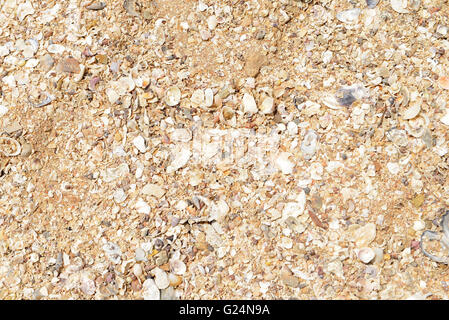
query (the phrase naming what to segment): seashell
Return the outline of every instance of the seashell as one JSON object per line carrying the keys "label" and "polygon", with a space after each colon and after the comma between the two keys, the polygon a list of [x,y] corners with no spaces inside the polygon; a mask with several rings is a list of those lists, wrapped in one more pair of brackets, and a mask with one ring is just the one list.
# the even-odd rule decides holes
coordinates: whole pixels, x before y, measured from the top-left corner
{"label": "seashell", "polygon": [[367,3],[368,8],[372,9],[376,7],[379,2],[379,0],[366,0],[366,5]]}
{"label": "seashell", "polygon": [[89,90],[94,91],[96,90],[96,86],[100,81],[101,79],[100,78],[96,76],[97,77],[93,77],[89,82],[88,86]]}
{"label": "seashell", "polygon": [[138,17],[139,15],[139,14],[136,10],[136,6],[135,4],[136,0],[125,0],[123,6],[126,11],[129,15]]}
{"label": "seashell", "polygon": [[370,263],[375,257],[375,253],[373,249],[366,247],[359,249],[356,256],[360,259],[359,260],[366,264]]}
{"label": "seashell", "polygon": [[[17,140],[7,137],[0,137],[0,152],[4,154],[6,156],[10,157],[19,155],[21,152],[22,148],[20,144]],[[14,147],[11,146],[14,145]]]}
{"label": "seashell", "polygon": [[449,33],[449,27],[444,25],[439,24],[436,29],[436,32],[439,36],[444,37]]}
{"label": "seashell", "polygon": [[134,80],[130,77],[123,77],[118,80],[117,85],[124,91],[126,91],[122,94],[124,94],[127,92],[132,92],[135,88],[135,84]]}
{"label": "seashell", "polygon": [[225,106],[221,109],[219,116],[220,121],[224,123],[229,125],[234,126],[236,125],[236,118],[234,110],[232,108]]}
{"label": "seashell", "polygon": [[203,104],[205,99],[205,95],[203,91],[204,90],[198,89],[194,91],[191,97],[190,101],[194,104],[198,106]]}
{"label": "seashell", "polygon": [[410,0],[410,4],[409,6],[411,10],[415,11],[419,10],[419,8],[421,4],[421,0]]}
{"label": "seashell", "polygon": [[153,273],[155,278],[154,278],[156,286],[160,289],[164,289],[168,287],[170,283],[169,280],[168,276],[166,272],[159,268],[156,268],[152,270]]}
{"label": "seashell", "polygon": [[94,3],[87,6],[86,5],[86,9],[91,10],[101,10],[105,8],[106,7],[106,3],[102,2],[94,2]]}
{"label": "seashell", "polygon": [[415,293],[404,300],[426,300],[426,298],[433,295],[432,293],[422,294],[424,293],[420,291],[420,292]]}
{"label": "seashell", "polygon": [[295,165],[292,161],[288,160],[291,155],[290,153],[285,152],[281,152],[276,159],[276,166],[280,169],[283,174],[288,175],[286,174],[291,174]]}
{"label": "seashell", "polygon": [[320,26],[326,23],[328,19],[328,15],[326,9],[323,7],[319,5],[314,5],[310,10],[312,23],[316,24],[316,25]]}
{"label": "seashell", "polygon": [[209,30],[214,30],[216,27],[218,23],[217,19],[215,15],[211,15],[213,16],[209,16],[207,20],[207,23]]}
{"label": "seashell", "polygon": [[133,274],[138,278],[143,274],[141,265],[139,264],[135,264],[133,267]]}
{"label": "seashell", "polygon": [[440,119],[441,122],[446,125],[449,126],[449,109],[446,109],[446,114],[441,118]]}
{"label": "seashell", "polygon": [[185,263],[180,260],[176,259],[170,261],[170,265],[171,271],[172,272],[176,275],[181,275],[185,274],[187,268],[186,267]]}
{"label": "seashell", "polygon": [[[421,250],[425,256],[429,257],[432,260],[436,262],[445,264],[449,264],[449,254],[448,249],[449,247],[448,238],[443,234],[428,230],[427,230],[422,233],[421,237],[420,246]],[[429,247],[431,248],[429,251]]]}
{"label": "seashell", "polygon": [[336,14],[336,18],[340,21],[344,23],[351,24],[356,22],[357,21],[361,11],[359,8],[353,8],[355,9],[351,9],[339,12]]}
{"label": "seashell", "polygon": [[66,49],[63,45],[57,44],[52,44],[47,47],[47,51],[50,53],[57,54],[62,54],[64,53]]}
{"label": "seashell", "polygon": [[81,81],[83,78],[85,74],[86,68],[85,66],[81,64],[79,67],[80,67],[80,69],[79,73],[74,76],[73,79],[73,80],[75,83]]}
{"label": "seashell", "polygon": [[408,139],[407,134],[405,130],[401,130],[394,128],[387,131],[386,136],[388,140],[392,142],[396,145],[400,147],[404,147],[407,146],[408,142]]}
{"label": "seashell", "polygon": [[167,276],[169,277],[170,286],[174,287],[175,288],[181,284],[182,282],[182,277],[175,275],[171,273]]}
{"label": "seashell", "polygon": [[402,86],[399,91],[399,96],[396,98],[395,102],[396,108],[399,108],[400,106],[407,107],[410,101],[410,95],[409,91],[406,87]]}
{"label": "seashell", "polygon": [[423,114],[413,119],[409,120],[405,123],[405,128],[408,134],[414,137],[419,138],[423,136],[424,135],[429,124],[429,118],[425,115]]}
{"label": "seashell", "polygon": [[271,114],[274,112],[275,108],[274,103],[274,99],[271,97],[265,97],[262,102],[260,106],[260,111],[264,114]]}
{"label": "seashell", "polygon": [[145,280],[142,285],[143,292],[142,293],[144,300],[160,300],[160,292],[154,280],[150,278]]}
{"label": "seashell", "polygon": [[325,94],[321,101],[323,104],[331,109],[336,110],[340,109],[341,107],[337,100],[335,96],[330,94]]}
{"label": "seashell", "polygon": [[420,113],[421,109],[422,99],[420,98],[415,101],[413,101],[409,107],[402,112],[402,118],[405,120],[409,120],[414,118]]}
{"label": "seashell", "polygon": [[176,86],[172,86],[166,91],[165,100],[166,104],[171,107],[178,105],[180,101],[181,97],[181,93],[180,89]]}
{"label": "seashell", "polygon": [[147,148],[146,145],[145,139],[141,136],[140,135],[136,137],[135,137],[132,142],[134,146],[138,149],[139,152],[144,153],[145,153]]}
{"label": "seashell", "polygon": [[170,138],[172,141],[187,142],[191,140],[192,138],[192,133],[189,129],[183,128],[179,128],[177,129],[176,129],[171,133]]}
{"label": "seashell", "polygon": [[26,16],[36,13],[32,5],[29,1],[24,2],[26,3],[21,3],[17,8],[17,17],[21,23],[25,18]]}
{"label": "seashell", "polygon": [[211,107],[213,105],[214,99],[214,94],[212,89],[208,88],[204,91],[204,106],[207,107]]}
{"label": "seashell", "polygon": [[112,263],[116,264],[120,263],[120,258],[122,254],[120,247],[116,244],[111,242],[108,242],[103,245],[103,249],[107,257]]}
{"label": "seashell", "polygon": [[135,206],[135,210],[136,209],[138,213],[147,214],[147,215],[151,213],[151,208],[144,200],[140,199],[136,202]]}
{"label": "seashell", "polygon": [[305,159],[309,160],[313,157],[316,152],[318,143],[318,137],[317,133],[313,130],[308,130],[301,144],[301,150]]}
{"label": "seashell", "polygon": [[245,93],[242,99],[243,108],[245,113],[247,113],[252,114],[257,112],[258,110],[257,105],[252,95],[248,93]]}
{"label": "seashell", "polygon": [[399,13],[409,13],[410,11],[406,9],[407,7],[408,0],[390,0],[390,3],[393,10]]}
{"label": "seashell", "polygon": [[111,104],[115,103],[120,97],[120,96],[114,89],[110,88],[106,89],[106,95],[108,99]]}
{"label": "seashell", "polygon": [[449,90],[449,77],[445,76],[441,76],[443,77],[439,77],[437,83],[438,81],[438,85],[443,89]]}

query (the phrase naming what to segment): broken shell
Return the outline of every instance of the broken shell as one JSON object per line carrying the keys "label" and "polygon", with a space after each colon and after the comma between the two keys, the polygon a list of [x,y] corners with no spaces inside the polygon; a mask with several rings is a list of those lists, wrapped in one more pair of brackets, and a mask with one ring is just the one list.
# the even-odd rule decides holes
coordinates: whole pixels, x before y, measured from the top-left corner
{"label": "broken shell", "polygon": [[220,121],[225,124],[232,125],[230,126],[235,126],[236,124],[236,118],[234,110],[232,108],[225,106],[221,109],[219,116]]}
{"label": "broken shell", "polygon": [[285,152],[281,152],[276,159],[276,164],[283,174],[288,175],[286,174],[291,174],[295,165],[292,161],[288,160],[291,155],[290,153]]}
{"label": "broken shell", "polygon": [[373,249],[366,247],[359,249],[357,255],[360,260],[361,261],[366,264],[370,263],[375,257],[375,253]]}
{"label": "broken shell", "polygon": [[[449,209],[443,216],[440,223],[440,228],[441,226],[443,232],[439,233],[432,231],[427,230],[423,232],[421,236],[420,247],[424,255],[425,255],[434,261],[440,263],[449,264]],[[423,248],[425,247],[429,248],[431,246],[432,253]],[[438,254],[438,256],[433,254],[434,253]]]}
{"label": "broken shell", "polygon": [[96,89],[96,85],[100,82],[100,78],[98,77],[93,77],[89,82],[88,88],[90,89],[88,90],[95,91]]}
{"label": "broken shell", "polygon": [[[20,154],[22,149],[20,144],[17,140],[7,137],[0,137],[0,152],[9,157],[16,156]],[[12,145],[16,145],[13,148]]]}
{"label": "broken shell", "polygon": [[186,267],[185,263],[180,260],[175,259],[170,261],[170,267],[172,272],[177,275],[183,275],[186,271]]}
{"label": "broken shell", "polygon": [[178,105],[180,101],[181,97],[181,92],[179,88],[175,86],[173,86],[169,88],[166,93],[165,100],[166,104],[171,107]]}
{"label": "broken shell", "polygon": [[245,113],[247,113],[252,114],[257,112],[258,110],[257,105],[252,95],[248,93],[245,93],[242,100],[243,108]]}
{"label": "broken shell", "polygon": [[392,6],[393,10],[399,13],[409,13],[409,10],[406,9],[408,0],[390,0],[391,8]]}
{"label": "broken shell", "polygon": [[136,209],[138,213],[147,214],[147,215],[151,213],[151,208],[144,200],[140,199],[136,202],[135,206],[135,210]]}
{"label": "broken shell", "polygon": [[309,160],[313,157],[316,152],[317,147],[318,143],[318,138],[319,138],[317,134],[314,130],[308,130],[301,144],[301,150],[305,159]]}
{"label": "broken shell", "polygon": [[443,239],[444,244],[449,248],[449,210],[447,210],[445,214],[444,214],[440,223],[440,225],[443,231],[443,233],[445,236]]}
{"label": "broken shell", "polygon": [[407,134],[405,130],[401,130],[394,128],[387,131],[386,135],[387,139],[397,146],[399,147],[403,147],[407,146],[408,142],[408,139]]}
{"label": "broken shell", "polygon": [[367,3],[368,8],[372,9],[376,7],[379,1],[380,0],[366,0],[366,5]]}
{"label": "broken shell", "polygon": [[323,104],[331,109],[336,110],[340,109],[341,107],[337,100],[335,96],[330,94],[325,94],[321,101],[322,101]]}
{"label": "broken shell", "polygon": [[130,77],[123,77],[119,79],[117,83],[120,88],[122,88],[125,92],[132,92],[135,88],[135,84],[134,80]]}
{"label": "broken shell", "polygon": [[136,7],[135,4],[136,0],[125,0],[123,6],[127,13],[130,15],[138,17],[139,15],[140,14],[136,11]]}
{"label": "broken shell", "polygon": [[86,9],[91,10],[101,10],[105,8],[106,7],[106,3],[102,2],[96,2],[94,3],[87,6],[86,5]]}
{"label": "broken shell", "polygon": [[45,106],[49,104],[55,99],[54,96],[51,95],[47,93],[44,93],[47,95],[46,99],[45,99],[41,102],[37,104],[35,104],[31,101],[29,96],[28,95],[28,100],[33,107],[38,108]]}
{"label": "broken shell", "polygon": [[405,109],[402,113],[402,118],[405,120],[409,120],[414,118],[420,113],[421,109],[422,99],[420,98],[417,100],[412,102],[409,108]]}
{"label": "broken shell", "polygon": [[207,107],[211,107],[213,104],[214,98],[214,94],[212,89],[208,88],[207,88],[204,93],[204,106]]}
{"label": "broken shell", "polygon": [[407,88],[403,86],[404,87],[401,87],[399,91],[399,95],[396,99],[395,102],[396,108],[398,108],[402,106],[405,107],[407,107],[410,101],[410,94]]}
{"label": "broken shell", "polygon": [[[447,251],[448,248],[444,246],[444,242],[442,240],[442,235],[433,231],[427,230],[422,233],[421,237],[420,246],[421,250],[425,256],[429,257],[432,260],[436,262],[445,264],[449,264],[448,252]],[[430,250],[423,247],[431,248]]]}
{"label": "broken shell", "polygon": [[440,119],[441,122],[446,125],[449,126],[449,109],[447,109],[446,112],[446,114],[442,117]]}
{"label": "broken shell", "polygon": [[73,80],[74,82],[78,82],[82,80],[84,76],[86,69],[87,68],[83,65],[79,65],[80,69],[79,73],[74,76]]}
{"label": "broken shell", "polygon": [[264,114],[271,114],[274,112],[275,108],[274,103],[274,99],[271,97],[265,97],[262,102],[260,106],[260,111]]}
{"label": "broken shell", "polygon": [[441,76],[443,77],[439,77],[438,81],[437,81],[439,86],[443,89],[449,90],[449,77],[445,76]]}
{"label": "broken shell", "polygon": [[198,106],[203,104],[205,99],[205,95],[203,91],[204,90],[198,89],[194,91],[191,97],[190,101],[194,104]]}
{"label": "broken shell", "polygon": [[354,23],[357,21],[361,11],[359,8],[353,8],[355,9],[351,9],[339,12],[336,14],[336,18],[340,21],[347,24]]}
{"label": "broken shell", "polygon": [[414,137],[418,138],[422,137],[425,133],[430,121],[429,121],[428,117],[424,114],[422,114],[415,118],[407,121],[405,124],[405,128],[408,134]]}

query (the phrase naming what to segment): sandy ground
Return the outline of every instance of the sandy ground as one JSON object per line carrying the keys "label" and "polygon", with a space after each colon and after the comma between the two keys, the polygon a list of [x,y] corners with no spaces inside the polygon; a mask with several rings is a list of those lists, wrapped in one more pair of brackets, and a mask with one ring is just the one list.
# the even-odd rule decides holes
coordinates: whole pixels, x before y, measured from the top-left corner
{"label": "sandy ground", "polygon": [[442,0],[352,0],[294,1],[186,0],[66,1],[0,0],[0,273],[0,299],[447,299],[449,275],[445,214],[449,197],[448,163],[449,89],[449,4]]}

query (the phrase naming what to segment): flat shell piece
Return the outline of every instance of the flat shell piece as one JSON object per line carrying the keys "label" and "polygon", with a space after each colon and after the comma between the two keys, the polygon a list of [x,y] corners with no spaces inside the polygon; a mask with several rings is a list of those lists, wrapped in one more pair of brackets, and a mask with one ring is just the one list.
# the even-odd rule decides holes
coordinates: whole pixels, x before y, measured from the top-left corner
{"label": "flat shell piece", "polygon": [[8,137],[0,137],[0,152],[4,154],[6,156],[10,157],[19,155],[21,152],[21,147],[20,143],[16,140]]}
{"label": "flat shell piece", "polygon": [[391,8],[392,6],[393,10],[399,13],[408,13],[411,11],[407,10],[407,8],[408,0],[390,0]]}
{"label": "flat shell piece", "polygon": [[405,120],[409,120],[414,118],[420,113],[421,109],[421,99],[418,100],[413,102],[412,102],[409,107],[402,112],[402,118]]}

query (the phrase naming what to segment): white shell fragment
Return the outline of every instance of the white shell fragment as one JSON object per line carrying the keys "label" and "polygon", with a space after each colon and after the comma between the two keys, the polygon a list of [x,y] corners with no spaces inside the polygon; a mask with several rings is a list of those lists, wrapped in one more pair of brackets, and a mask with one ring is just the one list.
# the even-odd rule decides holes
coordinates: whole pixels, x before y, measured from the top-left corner
{"label": "white shell fragment", "polygon": [[295,218],[303,214],[303,213],[305,209],[306,199],[306,195],[305,193],[302,189],[299,195],[298,193],[292,202],[287,202],[284,207],[282,213],[282,218],[285,220],[290,217],[294,217]]}
{"label": "white shell fragment", "polygon": [[286,152],[281,152],[277,158],[276,160],[276,164],[283,174],[291,174],[295,165],[292,161],[289,160],[289,157],[291,157],[291,154]]}
{"label": "white shell fragment", "polygon": [[17,16],[20,22],[22,22],[25,18],[26,16],[31,15],[35,13],[35,11],[32,5],[29,1],[24,2],[26,3],[21,3],[17,8]]}
{"label": "white shell fragment", "polygon": [[142,295],[145,301],[146,300],[160,300],[160,291],[155,282],[153,279],[148,279],[143,282],[142,287],[143,291]]}
{"label": "white shell fragment", "polygon": [[132,142],[133,142],[133,145],[140,151],[138,152],[145,153],[146,151],[146,145],[145,140],[142,136],[138,136],[134,138]]}
{"label": "white shell fragment", "polygon": [[200,89],[198,89],[194,91],[190,100],[191,100],[192,103],[196,105],[201,105],[204,103],[205,97],[204,91]]}
{"label": "white shell fragment", "polygon": [[275,109],[274,100],[272,97],[265,97],[260,106],[260,111],[264,114],[271,114],[273,113]]}
{"label": "white shell fragment", "polygon": [[301,150],[305,159],[310,160],[315,154],[317,149],[318,141],[318,137],[317,133],[313,130],[308,130],[301,144]]}
{"label": "white shell fragment", "polygon": [[355,9],[344,10],[346,11],[339,12],[336,14],[336,18],[340,21],[344,23],[351,24],[357,22],[359,16],[361,11],[359,8],[353,8]]}
{"label": "white shell fragment", "polygon": [[245,93],[242,99],[243,107],[243,111],[246,113],[252,114],[257,113],[258,110],[257,105],[254,98],[251,94],[247,93]]}
{"label": "white shell fragment", "polygon": [[449,126],[449,109],[446,109],[445,115],[441,118],[440,119],[441,122],[447,126]]}
{"label": "white shell fragment", "polygon": [[180,89],[176,86],[173,86],[168,89],[165,96],[165,101],[168,106],[172,107],[178,105],[180,101],[181,97],[181,93]]}
{"label": "white shell fragment", "polygon": [[366,264],[370,263],[375,257],[375,253],[373,249],[366,247],[359,249],[357,255],[360,260],[361,261]]}
{"label": "white shell fragment", "polygon": [[207,107],[211,107],[213,105],[214,99],[214,94],[212,89],[208,88],[204,91],[204,106]]}
{"label": "white shell fragment", "polygon": [[414,118],[420,113],[421,109],[421,104],[415,103],[410,106],[410,107],[403,111],[402,116],[404,120],[409,120]]}
{"label": "white shell fragment", "polygon": [[159,290],[160,289],[164,289],[168,287],[169,285],[169,280],[168,276],[166,272],[159,268],[156,268],[152,270],[152,271],[155,277],[155,279],[154,277],[155,283]]}
{"label": "white shell fragment", "polygon": [[185,263],[180,260],[176,259],[174,259],[170,261],[170,267],[172,272],[177,275],[183,275],[186,271],[186,267]]}
{"label": "white shell fragment", "polygon": [[105,253],[107,258],[113,263],[116,264],[120,263],[121,259],[121,255],[122,253],[120,247],[116,244],[112,242],[108,242],[103,245],[103,249]]}
{"label": "white shell fragment", "polygon": [[408,13],[411,11],[407,10],[408,0],[390,0],[390,3],[393,10],[399,13]]}
{"label": "white shell fragment", "polygon": [[151,213],[151,208],[149,204],[143,200],[139,198],[135,205],[135,209],[136,209],[138,213],[144,214],[148,214],[147,215]]}
{"label": "white shell fragment", "polygon": [[173,151],[173,159],[169,166],[167,168],[167,173],[172,173],[176,171],[186,165],[188,161],[192,154],[190,150],[187,148],[183,147],[179,147],[174,150]]}

